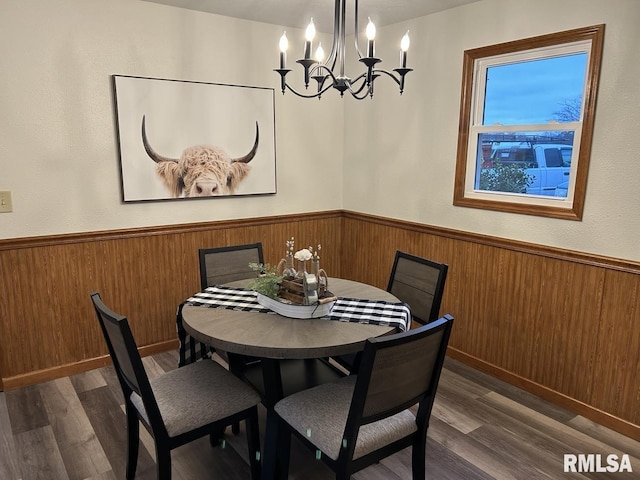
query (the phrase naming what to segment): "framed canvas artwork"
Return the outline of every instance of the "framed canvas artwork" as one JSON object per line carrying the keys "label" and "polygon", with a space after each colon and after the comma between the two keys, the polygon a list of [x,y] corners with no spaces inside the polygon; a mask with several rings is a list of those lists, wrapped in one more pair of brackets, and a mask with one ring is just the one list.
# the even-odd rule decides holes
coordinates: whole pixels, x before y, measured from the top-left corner
{"label": "framed canvas artwork", "polygon": [[272,194],[276,193],[275,133],[274,89],[187,81],[113,75],[122,186],[122,197],[125,202]]}

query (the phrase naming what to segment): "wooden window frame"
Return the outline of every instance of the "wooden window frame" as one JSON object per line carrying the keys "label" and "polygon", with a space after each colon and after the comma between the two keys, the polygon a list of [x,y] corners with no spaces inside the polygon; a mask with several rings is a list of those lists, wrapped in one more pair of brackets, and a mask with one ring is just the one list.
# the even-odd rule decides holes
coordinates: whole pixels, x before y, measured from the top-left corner
{"label": "wooden window frame", "polygon": [[[459,206],[565,219],[582,220],[584,207],[597,95],[601,64],[604,36],[604,24],[602,24],[467,50],[464,52],[460,114],[453,204]],[[572,193],[565,199],[558,198],[555,202],[524,194],[511,195],[500,192],[476,191],[472,181],[470,186],[466,172],[470,161],[468,157],[471,124],[473,116],[474,86],[476,82],[475,73],[477,62],[485,58],[584,41],[591,42],[590,55],[585,80],[581,132],[579,138],[579,151],[577,157],[577,166],[574,176]]]}

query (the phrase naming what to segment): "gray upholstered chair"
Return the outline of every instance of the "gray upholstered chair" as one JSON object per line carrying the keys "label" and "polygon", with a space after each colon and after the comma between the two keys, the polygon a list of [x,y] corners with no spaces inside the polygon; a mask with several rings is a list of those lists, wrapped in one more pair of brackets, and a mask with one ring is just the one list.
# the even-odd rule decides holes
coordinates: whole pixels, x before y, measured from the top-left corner
{"label": "gray upholstered chair", "polygon": [[[438,318],[448,270],[448,265],[439,263],[397,250],[386,290],[410,307],[413,321],[419,324],[426,324]],[[359,354],[350,354],[334,358],[339,364],[351,372],[357,372],[359,361]]]}
{"label": "gray upholstered chair", "polygon": [[[337,479],[346,480],[354,473],[408,446],[412,446],[412,471],[414,480],[424,479],[426,439],[429,422],[453,321],[452,316],[447,315],[427,325],[401,333],[367,340],[363,354],[359,373],[334,382],[321,385],[286,397],[275,405],[278,422],[278,460],[284,476],[288,470],[291,433],[295,434],[306,446],[321,453],[320,457],[336,474]],[[418,410],[416,415],[408,408],[416,405]]]}
{"label": "gray upholstered chair", "polygon": [[387,291],[391,293],[410,306],[413,320],[421,324],[426,324],[438,318],[448,270],[449,266],[397,250],[388,284]]}
{"label": "gray upholstered chair", "polygon": [[210,286],[224,284],[239,280],[255,278],[259,273],[249,267],[249,263],[253,263],[264,264],[262,245],[259,241],[258,243],[211,248],[200,249],[199,253],[201,288],[203,290]]}
{"label": "gray upholstered chair", "polygon": [[[257,277],[259,272],[249,267],[249,263],[264,264],[263,252],[261,241],[257,243],[200,249],[199,254],[201,289],[204,290],[208,287]],[[229,364],[231,370],[238,374],[243,370],[246,364],[259,362],[258,358],[240,355],[231,355],[224,352],[218,352]]]}
{"label": "gray upholstered chair", "polygon": [[[250,263],[264,264],[263,250],[261,242],[255,243],[198,249],[199,258],[201,291],[208,287],[257,277],[259,272],[249,267]],[[214,348],[197,341],[187,333],[182,324],[181,304],[178,308],[177,321],[177,329],[180,343],[179,356],[179,367],[184,365],[212,355]],[[252,369],[259,368],[259,358],[218,351],[218,353],[229,365],[230,370],[238,377],[242,378],[249,365]],[[231,428],[234,433],[239,433],[239,425],[235,422]]]}
{"label": "gray upholstered chair", "polygon": [[127,319],[107,308],[98,293],[93,292],[91,297],[124,397],[128,440],[126,478],[133,479],[136,471],[139,443],[139,421],[148,430],[155,442],[158,479],[171,479],[171,450],[206,435],[211,435],[212,442],[227,425],[246,420],[249,458],[252,480],[260,479],[259,441],[257,405],[261,399],[254,390],[213,360],[203,360],[169,372],[151,380],[147,376]]}
{"label": "gray upholstered chair", "polygon": [[[262,244],[259,242],[251,244],[220,247],[199,249],[199,258],[201,291],[211,286],[224,284],[229,282],[257,277],[258,273],[249,267],[249,263],[264,263],[263,257]],[[179,305],[176,319],[177,331],[180,344],[179,351],[179,367],[183,366],[204,358],[208,358],[214,352],[212,348],[194,339],[185,331],[182,320],[182,305]],[[228,361],[227,355],[223,353],[223,357]]]}

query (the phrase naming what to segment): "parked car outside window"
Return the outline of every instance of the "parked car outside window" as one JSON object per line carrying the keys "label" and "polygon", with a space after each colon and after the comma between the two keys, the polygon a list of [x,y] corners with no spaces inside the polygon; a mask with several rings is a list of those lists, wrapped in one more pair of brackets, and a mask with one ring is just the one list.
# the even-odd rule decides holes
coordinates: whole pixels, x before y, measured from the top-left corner
{"label": "parked car outside window", "polygon": [[[531,141],[509,142],[492,142],[489,158],[483,162],[476,186],[478,190],[501,192],[520,193],[524,194],[560,197],[566,198],[573,150],[573,146],[564,142],[568,140],[558,140],[558,143],[535,143]],[[559,185],[565,185],[562,189],[558,190]],[[483,149],[486,153],[489,149]]]}

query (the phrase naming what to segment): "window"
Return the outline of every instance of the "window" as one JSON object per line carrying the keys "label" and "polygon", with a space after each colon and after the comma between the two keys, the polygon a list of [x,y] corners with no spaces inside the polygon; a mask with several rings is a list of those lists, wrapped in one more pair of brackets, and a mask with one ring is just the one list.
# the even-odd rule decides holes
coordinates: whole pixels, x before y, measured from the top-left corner
{"label": "window", "polygon": [[577,220],[582,219],[604,32],[604,25],[589,27],[465,51],[464,56],[460,121],[454,193],[454,205]]}

